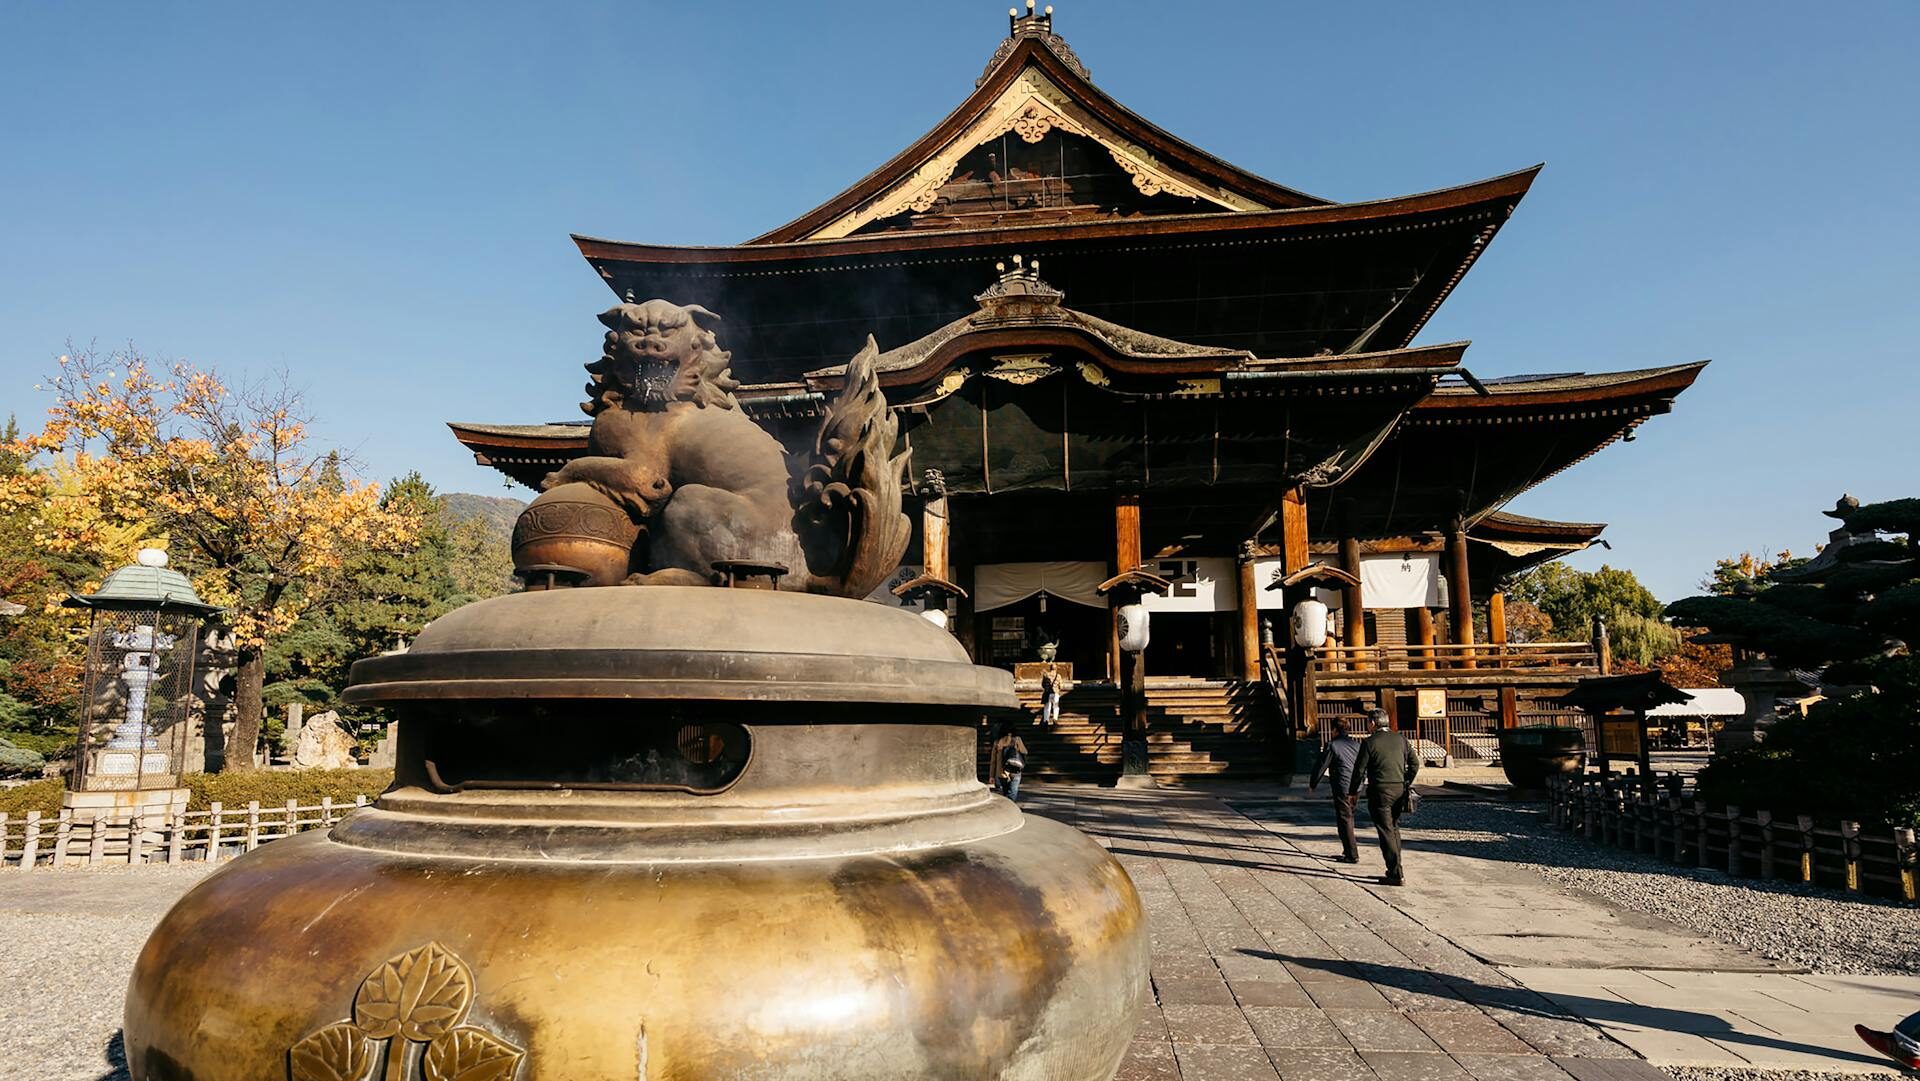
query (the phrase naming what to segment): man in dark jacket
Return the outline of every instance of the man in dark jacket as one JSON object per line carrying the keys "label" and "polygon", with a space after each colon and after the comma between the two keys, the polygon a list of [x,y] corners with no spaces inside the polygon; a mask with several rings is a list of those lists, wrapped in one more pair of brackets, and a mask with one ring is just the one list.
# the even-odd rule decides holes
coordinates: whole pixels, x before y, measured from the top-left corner
{"label": "man in dark jacket", "polygon": [[1344,717],[1333,721],[1334,734],[1323,749],[1310,778],[1309,791],[1315,791],[1323,777],[1329,779],[1338,832],[1344,851],[1338,862],[1354,864],[1359,862],[1354,816],[1356,799],[1350,792],[1355,763],[1362,745],[1349,734]]}
{"label": "man in dark jacket", "polygon": [[1356,796],[1363,782],[1367,788],[1370,814],[1377,830],[1386,864],[1386,873],[1380,880],[1384,885],[1404,886],[1398,818],[1408,810],[1411,787],[1419,769],[1419,761],[1409,741],[1389,727],[1384,710],[1375,709],[1368,714],[1374,730],[1360,747],[1348,791]]}

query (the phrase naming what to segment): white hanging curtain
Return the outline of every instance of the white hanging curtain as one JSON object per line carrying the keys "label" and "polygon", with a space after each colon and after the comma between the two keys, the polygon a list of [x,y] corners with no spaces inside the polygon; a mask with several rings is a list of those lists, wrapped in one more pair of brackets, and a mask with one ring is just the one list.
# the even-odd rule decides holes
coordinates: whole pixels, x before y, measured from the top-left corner
{"label": "white hanging curtain", "polygon": [[975,611],[986,611],[1010,605],[1042,592],[1069,602],[1100,608],[1108,607],[1106,599],[1096,589],[1108,576],[1105,563],[1090,561],[1040,562],[987,564],[976,566],[974,574]]}
{"label": "white hanging curtain", "polygon": [[1364,556],[1361,561],[1362,603],[1368,609],[1435,608],[1445,606],[1440,586],[1439,556],[1432,554]]}

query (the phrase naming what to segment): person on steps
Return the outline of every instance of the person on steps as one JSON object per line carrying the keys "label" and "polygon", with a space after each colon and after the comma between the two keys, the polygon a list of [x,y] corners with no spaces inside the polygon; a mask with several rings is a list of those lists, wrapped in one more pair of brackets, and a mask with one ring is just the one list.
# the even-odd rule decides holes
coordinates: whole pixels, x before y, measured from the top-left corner
{"label": "person on steps", "polygon": [[1323,778],[1329,779],[1337,828],[1343,852],[1337,861],[1356,865],[1359,861],[1354,818],[1357,799],[1349,790],[1354,773],[1354,766],[1362,746],[1361,742],[1350,735],[1345,718],[1336,718],[1333,722],[1333,736],[1324,747],[1311,775],[1309,791],[1314,792]]}
{"label": "person on steps", "polygon": [[1027,748],[1011,722],[1001,722],[996,725],[994,737],[990,747],[989,779],[993,788],[1013,800],[1017,799]]}
{"label": "person on steps", "polygon": [[1367,714],[1372,731],[1361,746],[1348,787],[1349,794],[1356,797],[1363,783],[1367,788],[1369,811],[1377,832],[1386,864],[1386,874],[1379,880],[1387,886],[1404,886],[1399,819],[1410,811],[1412,786],[1420,765],[1410,741],[1389,727],[1385,711],[1377,708]]}

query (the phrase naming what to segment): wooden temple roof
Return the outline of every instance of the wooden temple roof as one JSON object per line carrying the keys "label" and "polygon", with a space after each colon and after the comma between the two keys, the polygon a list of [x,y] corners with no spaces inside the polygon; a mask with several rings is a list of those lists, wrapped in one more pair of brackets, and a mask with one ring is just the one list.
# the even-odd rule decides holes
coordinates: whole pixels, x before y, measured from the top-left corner
{"label": "wooden temple roof", "polygon": [[972,94],[921,138],[843,192],[784,226],[732,247],[656,245],[575,236],[580,251],[618,296],[700,304],[726,316],[721,342],[744,359],[739,374],[750,382],[787,382],[851,355],[870,332],[884,345],[917,340],[968,314],[970,286],[1004,253],[1017,250],[1047,260],[1048,276],[1090,317],[1202,347],[1274,357],[1389,350],[1406,347],[1471,266],[1529,188],[1539,167],[1439,191],[1367,202],[1331,203],[1243,171],[1147,122],[1098,89],[1043,14],[1014,18],[1012,31]]}
{"label": "wooden temple roof", "polygon": [[1331,530],[1340,522],[1361,537],[1382,537],[1445,527],[1457,518],[1474,527],[1522,493],[1630,434],[1650,417],[1670,412],[1674,398],[1693,383],[1707,363],[1703,362],[1609,373],[1574,373],[1443,384],[1414,407],[1365,464],[1320,499],[1314,513],[1317,533]]}

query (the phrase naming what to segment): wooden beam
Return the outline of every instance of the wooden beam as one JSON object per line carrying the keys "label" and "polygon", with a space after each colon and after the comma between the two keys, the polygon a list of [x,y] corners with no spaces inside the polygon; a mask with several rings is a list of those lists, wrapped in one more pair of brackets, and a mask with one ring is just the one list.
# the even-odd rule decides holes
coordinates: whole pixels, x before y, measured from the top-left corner
{"label": "wooden beam", "polygon": [[[1341,566],[1357,581],[1344,587],[1342,593],[1344,643],[1351,647],[1365,647],[1367,643],[1363,589],[1358,580],[1362,572],[1360,543],[1351,534],[1342,536],[1340,543]],[[1364,670],[1369,666],[1363,661],[1355,658],[1353,670]]]}
{"label": "wooden beam", "polygon": [[1418,661],[1417,667],[1424,670],[1430,670],[1435,667],[1431,648],[1435,643],[1436,629],[1431,609],[1421,607],[1410,610],[1415,628],[1415,645],[1423,647],[1420,652],[1423,659]]}
{"label": "wooden beam", "polygon": [[1280,507],[1280,524],[1282,533],[1281,552],[1284,572],[1292,572],[1304,568],[1310,561],[1307,510],[1304,488],[1295,487],[1288,490],[1283,496]]}
{"label": "wooden beam", "polygon": [[1122,574],[1140,565],[1142,553],[1140,514],[1140,496],[1135,493],[1117,493],[1114,498],[1116,554],[1114,574]]}
{"label": "wooden beam", "polygon": [[1505,606],[1505,593],[1497,590],[1491,594],[1488,602],[1489,624],[1489,641],[1493,648],[1493,652],[1497,655],[1503,652],[1508,640]]}
{"label": "wooden beam", "polygon": [[1239,633],[1241,678],[1250,682],[1257,681],[1262,678],[1261,663],[1260,618],[1258,605],[1259,589],[1255,566],[1256,555],[1250,543],[1242,546],[1238,563],[1238,599],[1240,619]]}
{"label": "wooden beam", "polygon": [[[1453,643],[1459,645],[1473,645],[1474,639],[1466,530],[1464,520],[1456,519],[1448,533],[1448,574],[1450,601],[1449,624]],[[1462,667],[1474,667],[1469,653],[1461,662]]]}
{"label": "wooden beam", "polygon": [[948,500],[943,481],[937,470],[928,470],[929,475],[919,490],[923,498],[922,519],[923,547],[922,558],[925,576],[951,581],[950,566],[949,519]]}

